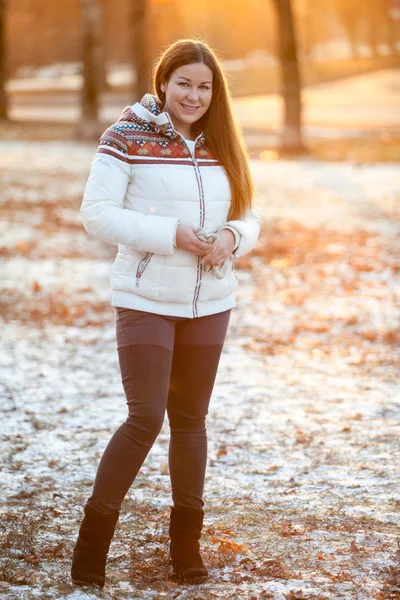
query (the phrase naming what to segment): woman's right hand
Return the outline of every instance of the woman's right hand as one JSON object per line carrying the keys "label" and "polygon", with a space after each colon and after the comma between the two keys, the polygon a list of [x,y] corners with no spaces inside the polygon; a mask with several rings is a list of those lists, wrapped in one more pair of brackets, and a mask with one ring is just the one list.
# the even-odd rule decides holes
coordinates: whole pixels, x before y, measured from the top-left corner
{"label": "woman's right hand", "polygon": [[176,235],[176,244],[178,248],[186,250],[199,256],[203,256],[210,251],[210,244],[207,243],[200,240],[195,232],[196,228],[191,226],[187,226],[179,224],[177,228]]}

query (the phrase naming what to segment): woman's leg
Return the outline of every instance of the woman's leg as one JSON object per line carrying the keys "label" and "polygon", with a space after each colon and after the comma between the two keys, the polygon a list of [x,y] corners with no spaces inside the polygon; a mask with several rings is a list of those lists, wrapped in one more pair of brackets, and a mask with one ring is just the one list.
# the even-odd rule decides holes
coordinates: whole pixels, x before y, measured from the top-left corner
{"label": "woman's leg", "polygon": [[114,433],[104,452],[97,471],[92,494],[87,503],[104,514],[120,509],[124,498],[148,454],[161,429],[165,414],[172,359],[172,351],[174,339],[174,323],[157,314],[125,309],[117,314],[117,338],[120,369],[129,412],[128,418]]}
{"label": "woman's leg", "polygon": [[171,432],[169,450],[169,468],[174,506],[189,506],[199,508],[204,506],[203,495],[207,458],[207,438],[205,421],[221,354],[228,328],[231,310],[222,313],[183,321],[176,326],[174,347],[167,410]]}

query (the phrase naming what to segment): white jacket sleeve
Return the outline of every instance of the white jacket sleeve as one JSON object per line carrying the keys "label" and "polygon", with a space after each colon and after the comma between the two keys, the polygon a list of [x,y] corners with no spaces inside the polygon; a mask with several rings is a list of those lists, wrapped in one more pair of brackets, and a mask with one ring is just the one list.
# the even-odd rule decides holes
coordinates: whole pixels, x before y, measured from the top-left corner
{"label": "white jacket sleeve", "polygon": [[147,214],[123,207],[127,188],[132,176],[131,165],[115,157],[101,153],[97,153],[92,163],[80,210],[83,225],[88,234],[94,237],[113,244],[119,244],[132,247],[137,250],[141,251],[167,255],[174,255],[174,239],[178,218]]}
{"label": "white jacket sleeve", "polygon": [[[219,227],[218,231],[225,228],[232,230],[239,235],[239,241],[235,250],[232,254],[233,258],[238,258],[247,254],[254,248],[258,239],[260,233],[261,223],[260,215],[256,209],[253,207],[248,209],[245,215],[242,219],[228,221]],[[235,237],[236,241],[238,238],[236,235]]]}

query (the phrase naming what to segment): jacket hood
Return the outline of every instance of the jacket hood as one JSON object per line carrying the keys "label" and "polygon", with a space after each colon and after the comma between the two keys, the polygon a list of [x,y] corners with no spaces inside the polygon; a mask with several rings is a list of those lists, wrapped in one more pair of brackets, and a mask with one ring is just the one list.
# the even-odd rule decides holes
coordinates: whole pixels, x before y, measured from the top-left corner
{"label": "jacket hood", "polygon": [[[145,127],[145,131],[151,130],[155,133],[161,133],[172,139],[177,138],[181,139],[181,137],[174,127],[168,112],[161,112],[162,102],[156,95],[146,93],[140,101],[131,106],[126,106],[117,122],[129,121]],[[199,144],[204,144],[205,140],[205,136],[202,132],[198,141]]]}

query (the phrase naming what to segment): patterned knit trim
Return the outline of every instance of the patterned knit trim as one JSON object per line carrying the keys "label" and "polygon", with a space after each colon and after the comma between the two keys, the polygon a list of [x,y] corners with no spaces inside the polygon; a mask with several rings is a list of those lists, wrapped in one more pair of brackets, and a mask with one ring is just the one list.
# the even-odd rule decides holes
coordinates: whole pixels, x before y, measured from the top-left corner
{"label": "patterned knit trim", "polygon": [[151,112],[156,115],[158,115],[161,113],[161,109],[162,103],[160,99],[157,96],[150,93],[145,93],[140,102],[145,108]]}
{"label": "patterned knit trim", "polygon": [[[126,106],[117,122],[119,123],[127,122],[136,123],[140,131],[160,133],[168,138],[173,140],[177,139],[181,144],[183,142],[180,136],[175,130],[171,124],[169,118],[167,123],[160,125],[142,118],[135,113],[133,111],[131,106]],[[160,115],[161,113],[162,102],[156,95],[146,92],[139,103],[150,112],[156,116]],[[197,142],[198,147],[204,145],[205,141],[205,137],[202,132]]]}
{"label": "patterned knit trim", "polygon": [[[166,159],[175,159],[172,164],[176,164],[176,158],[184,161],[192,159],[190,151],[182,137],[174,128],[170,117],[167,112],[167,122],[160,125],[150,119],[140,117],[136,114],[131,106],[126,106],[119,120],[108,128],[101,136],[99,146],[103,146],[103,149],[98,148],[98,152],[106,153],[131,164],[139,162],[142,156],[154,159],[154,164],[165,164]],[[202,132],[197,138],[196,147],[196,159],[206,165],[203,161],[215,161],[214,164],[219,164],[208,148],[205,142],[205,137]],[[156,116],[160,116],[162,104],[160,99],[155,95],[148,93],[142,97],[140,104],[147,110]],[[119,151],[124,155],[113,153],[112,149]],[[139,160],[132,160],[135,156]],[[105,151],[104,147],[110,150]]]}
{"label": "patterned knit trim", "polygon": [[[97,153],[100,154],[106,154],[114,157],[128,164],[153,165],[157,164],[162,165],[170,164],[173,165],[181,165],[193,167],[193,163],[190,158],[172,159],[167,157],[163,158],[152,158],[133,156],[126,154],[122,156],[118,153],[113,151],[111,145],[106,148],[104,146],[98,148]],[[205,160],[197,159],[197,164],[202,167],[212,167],[221,166],[217,160]]]}

